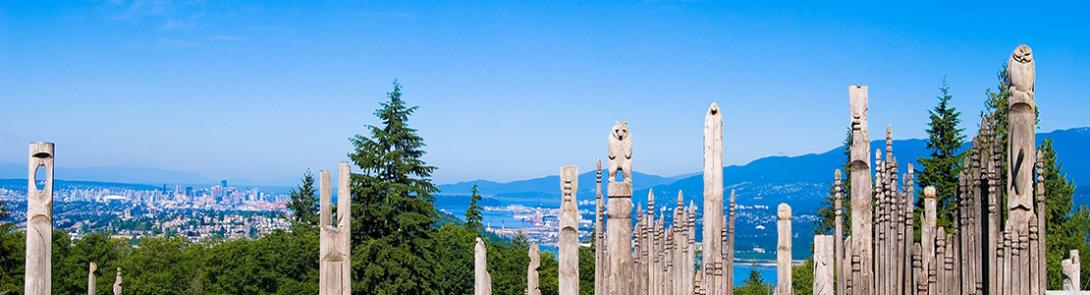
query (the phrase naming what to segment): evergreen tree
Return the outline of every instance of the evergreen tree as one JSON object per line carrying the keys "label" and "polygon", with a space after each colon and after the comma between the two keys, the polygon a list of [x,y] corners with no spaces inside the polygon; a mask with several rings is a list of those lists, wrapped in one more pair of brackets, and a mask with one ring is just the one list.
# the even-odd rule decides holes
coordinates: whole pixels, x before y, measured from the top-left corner
{"label": "evergreen tree", "polygon": [[317,198],[315,194],[314,184],[315,180],[309,168],[304,174],[299,187],[290,190],[290,201],[288,206],[293,212],[292,221],[296,223],[311,225],[317,226],[319,217],[318,214],[318,207]]}
{"label": "evergreen tree", "polygon": [[471,190],[471,197],[470,204],[466,211],[465,216],[466,221],[465,224],[466,228],[473,232],[482,232],[483,228],[482,219],[483,221],[482,211],[479,203],[481,196],[479,193],[478,187],[475,183]]}
{"label": "evergreen tree", "polygon": [[759,273],[756,269],[752,269],[749,274],[748,278],[744,281],[742,285],[734,289],[736,295],[761,295],[772,294],[772,286],[764,282]]}
{"label": "evergreen tree", "polygon": [[367,126],[369,136],[357,135],[350,140],[356,149],[348,155],[361,172],[353,175],[352,237],[353,246],[353,291],[364,294],[432,294],[440,292],[438,282],[434,277],[436,267],[432,225],[438,218],[432,203],[432,193],[439,191],[429,178],[436,168],[428,165],[423,160],[425,142],[408,123],[408,119],[416,109],[403,102],[400,84],[395,81],[393,91],[387,94],[387,99],[374,114],[381,123]]}
{"label": "evergreen tree", "polygon": [[[1043,174],[1045,183],[1046,223],[1046,257],[1048,273],[1048,289],[1060,289],[1062,281],[1061,260],[1067,258],[1069,250],[1077,250],[1081,253],[1090,253],[1090,209],[1085,205],[1075,208],[1073,198],[1075,187],[1073,181],[1069,180],[1058,161],[1051,139],[1045,139],[1039,148],[1041,152],[1044,169]],[[1083,257],[1081,263],[1083,281],[1090,279],[1090,257]]]}
{"label": "evergreen tree", "polygon": [[[843,144],[844,164],[841,170],[841,184],[840,186],[842,194],[842,229],[845,235],[850,234],[850,218],[851,214],[850,189],[850,157],[852,137],[852,131],[849,125]],[[834,234],[835,230],[835,194],[836,190],[835,181],[831,181],[828,195],[823,202],[824,207],[819,208],[817,212],[818,217],[819,217],[813,230],[815,234]]]}
{"label": "evergreen tree", "polygon": [[[920,187],[932,186],[936,188],[937,208],[937,224],[949,230],[953,229],[957,203],[956,198],[959,175],[964,154],[960,150],[965,140],[964,130],[957,127],[960,122],[960,113],[950,103],[953,97],[949,91],[949,86],[944,78],[940,89],[941,95],[937,97],[938,103],[933,110],[929,110],[930,120],[927,131],[929,137],[927,145],[931,152],[928,157],[922,157],[916,160],[921,164],[922,169],[916,169],[917,181]],[[916,203],[917,208],[923,208],[923,198],[917,198]]]}

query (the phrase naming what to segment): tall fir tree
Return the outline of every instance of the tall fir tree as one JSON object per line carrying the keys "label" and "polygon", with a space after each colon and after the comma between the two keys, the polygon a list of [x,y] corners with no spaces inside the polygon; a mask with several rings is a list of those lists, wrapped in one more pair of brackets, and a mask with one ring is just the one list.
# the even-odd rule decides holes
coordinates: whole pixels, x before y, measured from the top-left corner
{"label": "tall fir tree", "polygon": [[740,295],[759,295],[772,294],[773,290],[772,286],[763,281],[759,272],[755,269],[751,269],[747,278],[742,285],[735,288],[735,294]]}
{"label": "tall fir tree", "polygon": [[465,225],[468,230],[477,233],[481,233],[483,230],[483,217],[481,208],[479,202],[482,198],[478,189],[478,185],[474,184],[471,190],[471,197],[469,206],[465,213],[465,218],[466,220]]}
{"label": "tall fir tree", "polygon": [[[929,137],[926,145],[930,151],[929,156],[917,158],[917,162],[921,164],[922,168],[916,171],[917,176],[916,180],[920,187],[935,186],[937,193],[937,224],[949,230],[953,229],[957,203],[958,180],[964,154],[961,149],[965,141],[964,129],[957,127],[960,123],[960,113],[950,104],[953,97],[950,93],[949,86],[945,79],[939,89],[941,93],[938,97],[938,104],[929,113],[930,120],[927,131]],[[923,208],[923,198],[916,198],[916,208]]]}
{"label": "tall fir tree", "polygon": [[387,99],[374,114],[380,121],[379,125],[367,125],[369,136],[357,135],[350,140],[355,148],[348,156],[361,171],[352,177],[353,204],[352,208],[353,276],[353,291],[358,294],[434,294],[440,292],[438,282],[433,278],[436,267],[432,225],[439,218],[432,203],[433,193],[439,191],[430,178],[436,167],[428,165],[423,161],[425,142],[408,123],[409,118],[417,108],[408,106],[402,99],[401,86],[396,80]]}
{"label": "tall fir tree", "polygon": [[[1046,222],[1046,257],[1048,272],[1048,289],[1061,289],[1062,278],[1060,265],[1062,260],[1066,258],[1070,250],[1077,250],[1081,253],[1090,253],[1090,210],[1085,204],[1076,208],[1073,199],[1076,186],[1062,170],[1062,166],[1058,161],[1051,139],[1045,139],[1039,147],[1042,156],[1043,168],[1043,177],[1045,182]],[[1087,283],[1090,278],[1090,255],[1082,255],[1081,265],[1082,281]]]}
{"label": "tall fir tree", "polygon": [[318,205],[314,187],[314,178],[309,168],[304,174],[301,180],[301,184],[296,188],[291,189],[289,193],[290,199],[288,206],[293,212],[292,221],[299,224],[305,224],[315,226],[318,224],[319,217],[318,214]]}

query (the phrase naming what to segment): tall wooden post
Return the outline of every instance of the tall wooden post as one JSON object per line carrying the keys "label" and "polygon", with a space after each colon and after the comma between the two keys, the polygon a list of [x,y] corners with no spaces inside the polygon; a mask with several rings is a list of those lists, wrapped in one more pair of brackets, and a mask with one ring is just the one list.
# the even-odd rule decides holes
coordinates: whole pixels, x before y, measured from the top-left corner
{"label": "tall wooden post", "polygon": [[[52,293],[51,285],[52,223],[52,214],[54,171],[54,144],[46,142],[34,142],[29,147],[27,205],[25,277],[24,294],[31,295],[44,295]],[[36,172],[40,169],[44,169],[44,179],[36,179]],[[43,183],[42,188],[38,187],[37,182]]]}
{"label": "tall wooden post", "polygon": [[[631,201],[632,191],[632,142],[627,122],[617,122],[613,126],[609,136],[609,169],[608,194],[607,249],[611,252],[608,256],[609,260],[609,295],[628,295],[633,294],[633,261],[631,253],[632,240],[631,213],[633,205]],[[616,177],[619,171],[624,180],[618,181]]]}
{"label": "tall wooden post", "polygon": [[[850,149],[850,177],[852,181],[851,192],[851,203],[853,212],[851,216],[852,236],[852,261],[859,264],[857,275],[859,279],[853,279],[852,285],[854,294],[873,294],[873,261],[872,250],[873,220],[872,197],[873,188],[870,172],[870,140],[868,132],[868,121],[867,116],[868,104],[867,85],[853,85],[849,87],[852,139]],[[853,274],[856,269],[853,265]]]}

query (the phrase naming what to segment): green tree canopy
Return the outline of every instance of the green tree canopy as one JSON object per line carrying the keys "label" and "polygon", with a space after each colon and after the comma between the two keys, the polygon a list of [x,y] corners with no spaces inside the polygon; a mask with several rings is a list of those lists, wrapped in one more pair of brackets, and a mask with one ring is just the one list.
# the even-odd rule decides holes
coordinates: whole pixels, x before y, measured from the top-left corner
{"label": "green tree canopy", "polygon": [[367,125],[368,135],[357,135],[350,140],[355,149],[348,156],[361,171],[352,178],[353,204],[352,208],[353,272],[353,291],[364,294],[431,294],[439,292],[438,282],[435,278],[436,264],[432,225],[438,218],[432,203],[432,193],[439,191],[429,178],[436,168],[426,164],[423,160],[425,142],[408,123],[409,118],[416,109],[403,102],[400,84],[395,81],[387,99],[374,114],[379,120],[379,125]]}
{"label": "green tree canopy", "polygon": [[[953,229],[957,203],[958,180],[964,153],[960,151],[965,140],[964,129],[957,127],[960,123],[960,113],[950,103],[953,97],[950,93],[949,86],[944,78],[940,89],[941,93],[938,97],[938,104],[929,113],[930,120],[927,131],[929,137],[926,145],[930,151],[929,156],[916,159],[922,167],[916,171],[918,183],[920,187],[932,186],[936,188],[937,208],[937,224],[949,230]],[[916,198],[916,208],[923,208],[923,198]]]}
{"label": "green tree canopy", "polygon": [[741,286],[734,289],[736,295],[763,295],[772,294],[772,286],[763,281],[759,272],[755,269],[751,269],[748,277]]}

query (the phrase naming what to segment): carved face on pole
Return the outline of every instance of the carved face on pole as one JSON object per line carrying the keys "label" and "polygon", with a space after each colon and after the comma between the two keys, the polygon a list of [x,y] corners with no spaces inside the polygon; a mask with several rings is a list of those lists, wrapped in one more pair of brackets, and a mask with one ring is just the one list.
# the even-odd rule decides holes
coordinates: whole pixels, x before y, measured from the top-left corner
{"label": "carved face on pole", "polygon": [[609,138],[609,171],[610,182],[614,182],[617,170],[621,172],[625,182],[631,182],[631,168],[632,146],[628,125],[626,122],[616,122],[613,126]]}

